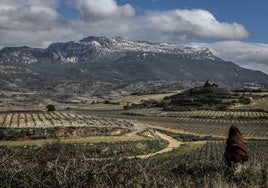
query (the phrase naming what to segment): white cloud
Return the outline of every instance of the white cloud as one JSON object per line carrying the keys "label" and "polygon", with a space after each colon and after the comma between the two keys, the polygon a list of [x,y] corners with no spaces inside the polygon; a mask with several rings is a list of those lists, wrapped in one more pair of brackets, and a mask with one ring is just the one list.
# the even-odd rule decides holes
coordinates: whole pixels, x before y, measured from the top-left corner
{"label": "white cloud", "polygon": [[176,10],[163,12],[156,12],[148,13],[146,17],[146,21],[150,26],[150,27],[155,29],[163,35],[170,35],[179,40],[181,39],[188,40],[195,39],[195,38],[223,40],[221,39],[238,39],[249,38],[250,34],[243,25],[236,23],[226,23],[217,21],[215,17],[209,12],[204,10],[196,9],[191,10],[181,9]]}
{"label": "white cloud", "polygon": [[56,10],[58,3],[56,0],[27,0],[23,1],[19,0],[1,0],[0,5],[0,45],[5,46],[19,46],[23,45],[36,46],[43,46],[47,41],[51,41],[62,40],[66,36],[71,37],[76,34],[72,30],[68,29],[68,21],[64,20],[60,14]]}
{"label": "white cloud", "polygon": [[[38,47],[46,47],[49,43],[63,41],[77,40],[89,35],[119,35],[130,26],[128,25],[120,24],[117,19],[124,22],[135,15],[135,10],[131,5],[127,4],[119,7],[114,0],[105,0],[87,1],[88,2],[96,2],[94,3],[86,3],[86,1],[77,1],[78,2],[77,7],[81,2],[87,14],[85,16],[81,11],[81,20],[68,20],[58,13],[57,9],[60,3],[59,0],[23,0],[25,1],[17,0],[0,0],[0,46],[20,46],[24,45]],[[96,13],[95,17],[91,19],[95,20],[91,22],[89,16],[86,20],[86,16],[94,15]],[[118,23],[117,27],[115,28],[113,23]],[[100,12],[98,12],[101,7]]]}
{"label": "white cloud", "polygon": [[[250,34],[243,25],[236,23],[224,23],[217,21],[213,15],[207,11],[203,10],[181,10],[179,9],[171,11],[159,12],[148,12],[144,15],[130,16],[123,16],[122,12],[118,11],[115,14],[114,10],[123,9],[127,12],[127,9],[124,9],[127,5],[120,7],[113,3],[104,9],[97,9],[92,6],[87,4],[85,8],[95,10],[96,12],[90,10],[90,16],[88,15],[88,19],[84,19],[84,14],[82,13],[83,20],[75,21],[73,23],[75,28],[77,28],[86,35],[96,35],[119,36],[127,39],[142,40],[148,40],[154,42],[188,42],[194,39],[206,39],[223,40],[241,39],[249,37]],[[79,4],[81,9],[82,9],[81,4]],[[99,2],[98,6],[102,4]]]}
{"label": "white cloud", "polygon": [[206,43],[200,44],[202,43],[193,44],[191,45],[201,46],[205,46],[211,49],[212,52],[217,56],[225,60],[231,61],[236,63],[243,67],[249,68],[251,69],[263,71],[263,72],[268,73],[268,44],[256,43],[250,43],[238,41],[223,41],[219,42],[211,43],[204,44]]}
{"label": "white cloud", "polygon": [[121,6],[114,0],[77,0],[75,6],[81,14],[81,19],[69,21],[65,19],[55,10],[59,4],[58,0],[27,0],[23,1],[19,0],[1,0],[0,5],[0,45],[7,46],[19,45],[42,46],[46,45],[50,42],[73,40],[83,36],[94,35],[120,36],[129,39],[147,40],[157,42],[163,41],[168,42],[190,41],[193,39],[212,39],[216,40],[229,39],[239,39],[246,38],[250,35],[243,25],[235,23],[227,23],[219,22],[210,12],[203,10],[183,10],[179,9],[171,11],[159,12],[149,12],[141,16],[135,15],[135,10],[131,5],[127,4]]}
{"label": "white cloud", "polygon": [[79,0],[77,3],[77,7],[81,14],[83,19],[86,21],[97,21],[109,19],[114,18],[124,18],[133,17],[135,14],[135,10],[131,5],[127,4],[123,6],[118,6],[115,0]]}

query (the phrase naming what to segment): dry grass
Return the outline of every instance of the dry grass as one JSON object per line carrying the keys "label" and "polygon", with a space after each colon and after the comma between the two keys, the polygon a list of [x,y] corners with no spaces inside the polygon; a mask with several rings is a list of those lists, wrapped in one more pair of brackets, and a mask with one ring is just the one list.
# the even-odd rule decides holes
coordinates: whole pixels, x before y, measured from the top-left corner
{"label": "dry grass", "polygon": [[181,148],[177,150],[176,154],[187,154],[197,149],[198,148],[200,148],[206,144],[206,141],[195,141],[191,142],[184,142],[184,143]]}
{"label": "dry grass", "polygon": [[163,99],[165,97],[173,95],[180,92],[179,90],[178,92],[174,92],[162,94],[155,94],[139,95],[132,95],[124,97],[118,100],[120,102],[125,105],[128,103],[137,103],[143,100],[158,100],[158,101]]}
{"label": "dry grass", "polygon": [[264,99],[256,101],[255,101],[252,103],[248,105],[245,105],[237,107],[236,109],[244,109],[248,110],[261,109],[268,111],[268,98],[264,98]]}
{"label": "dry grass", "polygon": [[44,139],[30,140],[10,141],[0,141],[0,147],[1,145],[10,146],[26,146],[26,145],[30,146],[37,145],[35,146],[40,146],[52,143],[59,141],[63,143],[75,144],[76,143],[92,143],[109,142],[107,143],[113,142],[132,141],[139,141],[151,139],[137,135],[133,135],[131,136],[101,136],[95,137],[75,138],[71,138],[58,140],[56,139]]}

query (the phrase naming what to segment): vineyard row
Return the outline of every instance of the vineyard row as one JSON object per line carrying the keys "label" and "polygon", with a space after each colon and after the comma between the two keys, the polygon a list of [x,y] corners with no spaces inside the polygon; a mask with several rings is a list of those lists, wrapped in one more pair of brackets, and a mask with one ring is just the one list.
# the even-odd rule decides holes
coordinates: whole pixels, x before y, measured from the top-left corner
{"label": "vineyard row", "polygon": [[193,117],[202,118],[217,118],[222,119],[220,118],[229,119],[268,119],[268,112],[252,111],[222,111],[204,110],[198,110],[194,111],[186,111],[172,112],[170,113],[172,116],[188,118],[195,118]]}
{"label": "vineyard row", "polygon": [[[223,154],[225,150],[225,141],[221,141],[211,140],[201,147],[196,149],[189,153],[184,154],[178,157],[178,156],[171,158],[166,160],[164,165],[167,166],[170,164],[177,164],[178,166],[182,165],[186,165],[187,169],[191,166],[195,166],[196,164],[200,164],[200,168],[205,167],[209,165],[220,169],[224,169],[226,165],[225,164],[223,158]],[[267,168],[268,166],[268,155],[266,151],[268,146],[268,141],[249,141],[247,144],[249,148],[250,154],[250,158],[246,165],[249,166],[260,168]],[[173,165],[169,167],[172,168],[175,166]]]}
{"label": "vineyard row", "polygon": [[106,118],[100,118],[89,116],[83,116],[75,114],[64,112],[15,112],[13,113],[0,113],[0,127],[16,128],[39,127],[47,127],[70,126],[83,126],[106,127],[117,127],[128,128],[133,125],[127,121],[123,120],[113,120]]}

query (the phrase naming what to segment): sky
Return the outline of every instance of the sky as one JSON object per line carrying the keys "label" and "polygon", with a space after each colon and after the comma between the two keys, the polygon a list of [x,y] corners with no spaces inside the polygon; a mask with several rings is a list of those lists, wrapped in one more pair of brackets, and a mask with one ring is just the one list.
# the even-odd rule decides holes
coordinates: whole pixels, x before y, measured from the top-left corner
{"label": "sky", "polygon": [[0,48],[8,46],[27,46],[44,48],[54,42],[76,41],[83,38],[91,35],[98,36],[114,36],[132,40],[144,40],[152,42],[167,42],[185,46],[198,46],[207,47],[217,56],[225,60],[234,62],[243,67],[262,71],[268,74],[268,21],[267,0],[193,0],[0,0]]}

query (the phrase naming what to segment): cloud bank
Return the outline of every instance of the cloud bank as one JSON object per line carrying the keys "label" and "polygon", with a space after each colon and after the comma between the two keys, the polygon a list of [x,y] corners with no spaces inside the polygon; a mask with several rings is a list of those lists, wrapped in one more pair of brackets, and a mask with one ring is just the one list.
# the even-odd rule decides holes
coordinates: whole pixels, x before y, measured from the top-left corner
{"label": "cloud bank", "polygon": [[163,12],[157,12],[149,13],[146,17],[146,22],[153,28],[161,35],[170,35],[180,40],[205,39],[228,40],[248,38],[250,34],[243,25],[235,23],[229,23],[219,22],[210,12],[203,10],[195,9],[191,10],[181,9],[176,10]]}
{"label": "cloud bank", "polygon": [[150,40],[150,41],[159,42],[163,41],[168,42],[190,41],[194,39],[235,40],[246,38],[251,35],[243,25],[236,23],[219,22],[209,11],[196,9],[191,10],[183,9],[178,9],[170,11],[148,11],[141,15],[137,15],[134,7],[130,4],[120,5],[114,0],[78,0],[73,3],[71,8],[76,9],[80,17],[75,20],[68,20],[58,13],[57,9],[60,4],[59,0],[23,0],[1,0],[0,5],[0,35],[1,33],[0,46],[24,45],[46,47],[50,42],[73,40],[90,35],[96,35],[119,36],[129,39]]}
{"label": "cloud bank", "polygon": [[217,56],[229,61],[235,62],[241,66],[247,68],[256,70],[260,70],[266,73],[268,73],[268,44],[254,43],[249,43],[238,41],[220,41],[222,42],[217,42],[208,44],[204,44],[198,43],[193,45],[204,46],[210,48],[213,53]]}
{"label": "cloud bank", "polygon": [[[76,10],[78,14],[78,18],[73,20],[68,20],[57,11],[61,4],[69,1],[51,0],[0,0],[0,46],[20,46],[24,45],[36,47],[47,47],[51,42],[78,40],[89,35],[104,36],[119,36],[126,39],[141,40],[146,40],[156,42],[190,43],[194,40],[206,40],[223,41],[209,44],[197,44],[206,46],[212,49],[216,55],[222,58],[236,62],[245,67],[262,70],[268,73],[267,63],[268,61],[268,48],[266,44],[246,43],[236,41],[250,37],[250,32],[242,24],[236,23],[220,22],[214,15],[208,11],[199,9],[178,9],[167,11],[147,11],[142,14],[138,15],[133,5],[129,4],[120,5],[114,0],[78,0],[64,5],[72,9]],[[234,41],[224,41],[226,40],[236,40]]]}
{"label": "cloud bank", "polygon": [[23,0],[25,1],[17,0],[1,0],[0,3],[0,46],[16,46],[27,45],[31,46],[44,47],[53,41],[60,40],[65,37],[69,37],[76,32],[68,28],[68,21],[64,19],[56,10],[58,3],[56,0],[48,0],[44,1],[38,0]]}

